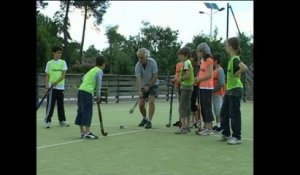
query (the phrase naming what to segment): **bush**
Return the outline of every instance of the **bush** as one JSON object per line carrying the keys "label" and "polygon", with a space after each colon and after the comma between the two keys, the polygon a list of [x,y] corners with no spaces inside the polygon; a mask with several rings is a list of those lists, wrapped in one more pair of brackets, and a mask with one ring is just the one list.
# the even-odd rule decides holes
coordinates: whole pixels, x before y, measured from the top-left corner
{"label": "bush", "polygon": [[94,65],[90,63],[85,63],[83,64],[74,64],[68,71],[68,73],[81,73],[85,74],[87,72],[92,68],[94,67]]}

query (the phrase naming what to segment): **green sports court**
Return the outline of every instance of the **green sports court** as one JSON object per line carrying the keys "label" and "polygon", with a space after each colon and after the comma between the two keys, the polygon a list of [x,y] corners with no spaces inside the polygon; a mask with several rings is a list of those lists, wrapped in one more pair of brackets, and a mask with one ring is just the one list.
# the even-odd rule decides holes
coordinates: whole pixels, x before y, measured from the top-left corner
{"label": "green sports court", "polygon": [[[44,128],[45,104],[42,104],[37,113],[36,130],[37,128],[36,165],[38,175],[147,175],[221,175],[253,175],[253,101],[241,102],[242,122],[242,144],[238,145],[229,145],[225,142],[220,141],[220,134],[216,134],[209,136],[199,136],[194,133],[195,129],[194,127],[191,133],[180,135],[175,135],[176,127],[172,126],[168,129],[166,126],[169,116],[170,103],[165,100],[157,100],[155,113],[152,122],[152,129],[145,129],[137,126],[141,119],[141,116],[137,107],[133,113],[129,115],[129,111],[136,101],[122,101],[119,103],[101,103],[101,108],[104,126],[104,130],[109,133],[105,137],[101,135],[97,107],[94,103],[91,131],[100,137],[96,140],[79,139],[79,127],[74,124],[77,111],[77,106],[75,102],[65,102],[65,111],[67,120],[70,124],[70,127],[60,127],[57,118],[56,107],[52,120],[51,129]],[[178,100],[174,100],[173,104],[172,123],[178,120]],[[124,125],[124,129],[120,129],[120,125]]]}

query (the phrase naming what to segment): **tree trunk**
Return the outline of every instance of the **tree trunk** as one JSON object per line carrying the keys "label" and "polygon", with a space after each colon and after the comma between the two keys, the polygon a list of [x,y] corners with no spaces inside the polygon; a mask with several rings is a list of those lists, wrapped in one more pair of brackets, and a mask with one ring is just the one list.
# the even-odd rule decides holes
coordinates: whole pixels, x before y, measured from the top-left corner
{"label": "tree trunk", "polygon": [[64,20],[63,33],[64,37],[63,44],[64,42],[63,53],[63,57],[65,60],[68,66],[69,62],[68,46],[68,37],[67,39],[68,35],[67,37],[68,25],[67,26],[68,22],[68,17],[70,2],[70,0],[67,0],[67,3],[65,16]]}
{"label": "tree trunk", "polygon": [[88,8],[87,10],[87,5],[84,6],[85,10],[84,19],[83,31],[81,45],[79,56],[79,63],[82,64],[82,60],[83,50],[84,42],[85,34],[86,22],[87,18],[87,14]]}

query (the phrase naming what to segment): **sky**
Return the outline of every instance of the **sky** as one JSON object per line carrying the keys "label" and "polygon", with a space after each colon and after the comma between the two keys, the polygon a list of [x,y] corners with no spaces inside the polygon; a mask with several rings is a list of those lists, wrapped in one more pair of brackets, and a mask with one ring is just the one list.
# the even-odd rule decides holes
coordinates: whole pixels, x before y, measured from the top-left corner
{"label": "sky", "polygon": [[[152,25],[156,26],[169,27],[173,30],[179,30],[178,42],[182,42],[182,46],[189,42],[192,42],[193,37],[202,33],[209,35],[210,33],[211,11],[205,6],[204,2],[216,3],[219,9],[223,7],[226,9],[222,11],[213,11],[212,20],[212,32],[217,26],[218,30],[218,34],[217,38],[226,38],[227,15],[227,4],[228,2],[234,13],[240,31],[245,33],[248,37],[253,36],[253,12],[253,1],[110,1],[110,6],[103,17],[103,20],[99,27],[101,31],[97,31],[93,25],[94,19],[92,18],[88,19],[86,29],[84,47],[85,51],[90,45],[94,45],[96,49],[101,51],[109,46],[107,38],[105,34],[106,27],[118,25],[118,33],[124,36],[128,39],[131,36],[137,36],[143,26],[141,21],[147,21]],[[83,12],[77,9],[71,8],[69,15],[71,25],[69,31],[73,40],[81,42],[83,26]],[[49,5],[44,10],[40,10],[41,13],[52,18],[54,14],[59,8],[59,1],[47,1]],[[229,31],[228,37],[233,37],[238,35],[238,30],[231,12],[229,12]],[[200,15],[199,11],[206,12]]]}

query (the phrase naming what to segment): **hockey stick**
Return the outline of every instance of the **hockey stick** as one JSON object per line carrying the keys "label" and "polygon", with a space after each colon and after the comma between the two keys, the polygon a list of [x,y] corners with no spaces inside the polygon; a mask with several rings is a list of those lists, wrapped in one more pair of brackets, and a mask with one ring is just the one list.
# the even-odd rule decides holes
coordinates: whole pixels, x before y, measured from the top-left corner
{"label": "hockey stick", "polygon": [[172,84],[171,91],[171,97],[170,104],[169,119],[169,123],[165,125],[167,126],[165,127],[170,127],[171,126],[172,118],[172,110],[173,96],[174,88],[174,84]]}
{"label": "hockey stick", "polygon": [[134,105],[129,111],[130,114],[133,113],[133,112],[140,100],[140,99],[139,97]]}
{"label": "hockey stick", "polygon": [[107,136],[108,133],[106,132],[104,132],[103,122],[102,117],[100,106],[100,103],[97,102],[98,112],[99,119],[100,123],[100,126],[101,132],[103,136]]}
{"label": "hockey stick", "polygon": [[51,91],[54,86],[51,86],[48,90],[47,92],[42,99],[38,104],[36,108],[36,112],[37,111],[44,100],[48,95],[50,91]]}

